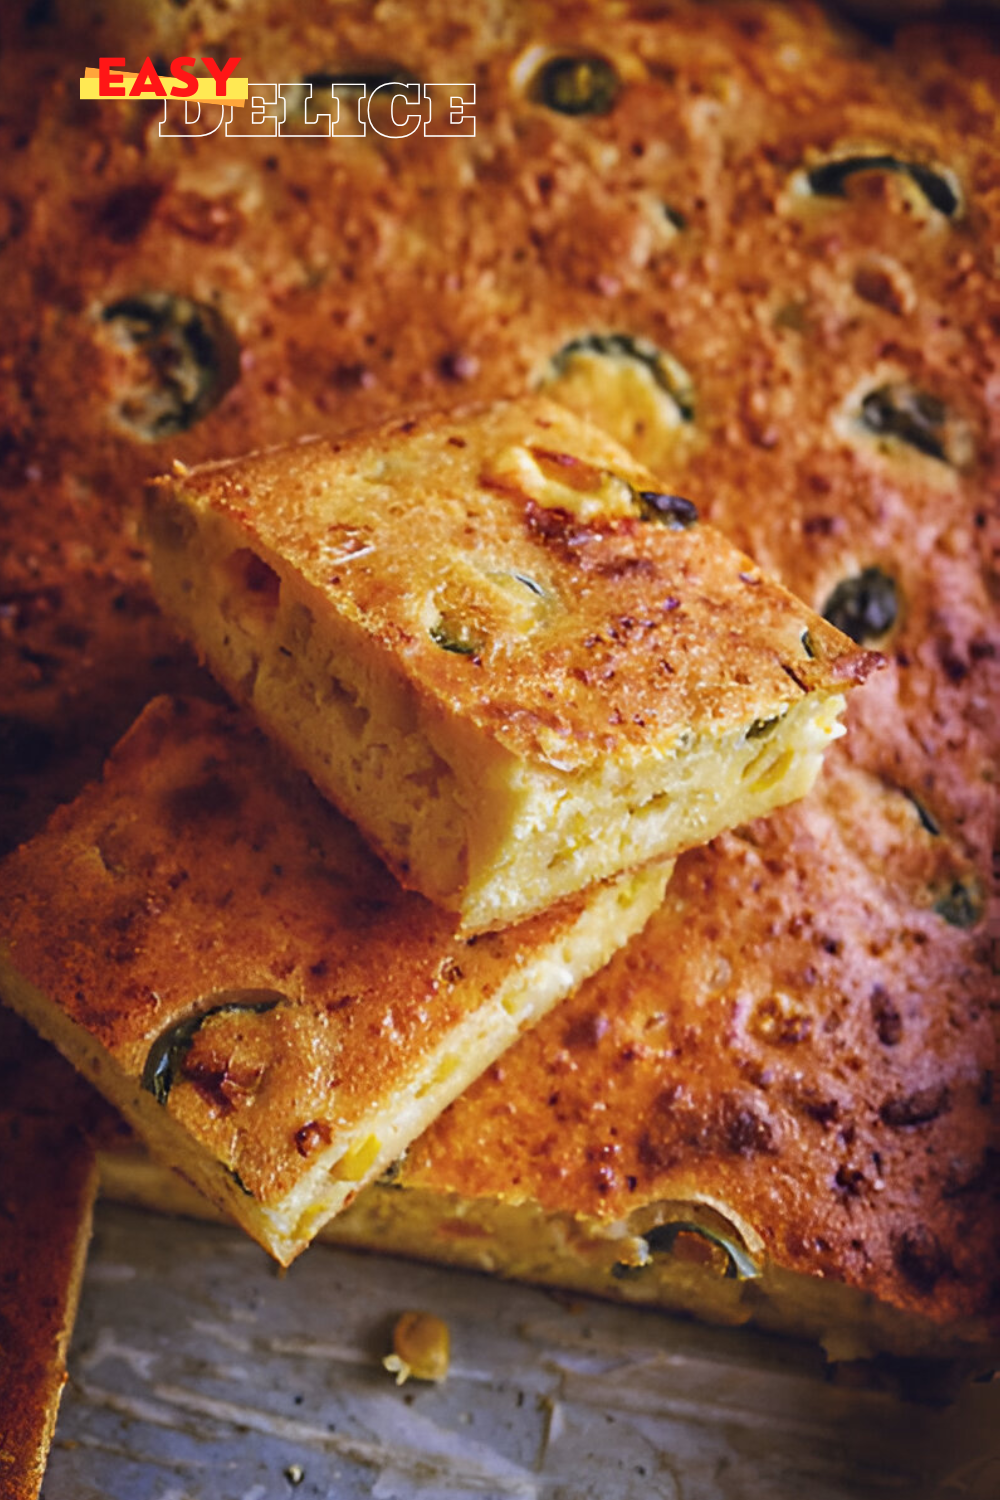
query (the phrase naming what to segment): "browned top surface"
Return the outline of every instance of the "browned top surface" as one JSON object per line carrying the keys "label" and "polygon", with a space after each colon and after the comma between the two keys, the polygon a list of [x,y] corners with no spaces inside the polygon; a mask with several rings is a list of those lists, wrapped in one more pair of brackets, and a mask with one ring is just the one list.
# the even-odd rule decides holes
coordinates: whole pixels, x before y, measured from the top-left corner
{"label": "browned top surface", "polygon": [[[35,830],[54,801],[79,787],[148,697],[179,679],[186,660],[151,607],[133,524],[143,479],[168,469],[319,431],[335,435],[415,407],[522,392],[554,352],[582,333],[620,331],[651,339],[682,361],[695,387],[694,419],[660,478],[819,611],[839,582],[875,565],[898,583],[899,620],[881,646],[891,663],[851,700],[843,759],[866,772],[858,796],[822,804],[834,846],[858,851],[846,864],[798,860],[795,837],[808,806],[770,824],[784,916],[727,905],[724,925],[755,936],[730,954],[734,980],[779,988],[813,961],[807,935],[786,946],[830,905],[866,923],[883,858],[878,808],[902,787],[921,800],[952,859],[972,858],[985,887],[996,828],[994,770],[997,758],[996,496],[1000,487],[1000,291],[994,260],[1000,233],[1000,60],[993,39],[969,26],[913,28],[888,47],[866,43],[809,4],[633,5],[608,22],[597,3],[480,9],[452,0],[392,8],[245,0],[239,18],[204,0],[182,7],[142,4],[59,8],[0,54],[5,112],[0,127],[5,275],[0,281],[0,383],[6,416],[0,445],[4,750],[7,841]],[[80,56],[196,53],[201,44],[243,54],[249,76],[293,79],[362,62],[429,78],[477,80],[477,136],[465,141],[158,140],[159,108],[78,102]],[[240,379],[216,407],[182,433],[146,442],[123,426],[117,412],[150,378],[142,357],[122,347],[101,314],[120,298],[153,289],[214,305],[242,351]],[[978,1065],[965,1019],[980,1007],[965,948],[983,942],[986,918],[964,935],[924,914],[925,889],[894,886],[901,932],[916,912],[925,941],[903,967],[865,931],[841,955],[867,969],[852,991],[860,1030],[875,982]],[[960,467],[837,425],[834,418],[889,376],[937,397],[973,438]],[[848,151],[860,142],[953,170],[965,199],[961,216],[921,215],[898,175],[857,176],[844,195],[791,204],[785,189],[802,165]],[[511,66],[529,45],[603,50],[629,78],[608,115],[568,118],[530,102],[511,80]],[[944,1235],[960,1211],[920,1152],[961,1115],[882,1134],[911,1153],[897,1173],[932,1232]],[[873,1270],[841,1239],[838,1273],[917,1295],[889,1258]],[[726,888],[739,869],[740,843],[728,841],[683,863]],[[799,1204],[819,1169],[803,1157],[803,1177],[775,1177]],[[668,203],[686,224],[672,235],[650,207]],[[711,902],[682,880],[703,923]],[[759,1172],[751,1160],[732,1158],[728,1175]]]}
{"label": "browned top surface", "polygon": [[8,1012],[0,1011],[0,1494],[7,1500],[35,1500],[42,1476],[55,1413],[65,1379],[64,1353],[72,1320],[96,1180],[93,1153],[79,1129],[85,1114],[93,1113],[88,1090],[61,1059]]}
{"label": "browned top surface", "polygon": [[[714,734],[770,715],[815,689],[839,689],[862,679],[876,662],[775,583],[715,530],[696,522],[682,530],[643,516],[641,493],[656,493],[656,480],[605,434],[548,400],[532,399],[444,417],[398,421],[344,441],[305,443],[196,471],[169,486],[194,508],[225,514],[258,553],[299,573],[320,609],[345,617],[381,644],[433,702],[492,734],[515,754],[573,768],[604,756],[669,746],[686,730]],[[465,633],[465,651],[446,650],[434,639],[443,627]]]}
{"label": "browned top surface", "polygon": [[[932,906],[966,871],[946,847],[923,830],[908,800],[871,784],[836,756],[810,800],[682,857],[660,914],[610,965],[517,1045],[427,1131],[405,1160],[403,1183],[473,1196],[536,1200],[546,1208],[613,1220],[659,1200],[706,1194],[731,1207],[757,1229],[778,1265],[845,1281],[942,1321],[995,1307],[998,1231],[989,945],[981,935],[949,925]],[[864,816],[865,828],[844,827],[847,811]]]}
{"label": "browned top surface", "polygon": [[203,1026],[177,1069],[166,1107],[259,1198],[273,1201],[293,1187],[316,1149],[375,1109],[392,1114],[394,1097],[428,1055],[520,965],[570,928],[588,902],[584,895],[501,934],[467,940],[457,936],[458,919],[399,887],[350,824],[319,798],[305,779],[283,774],[261,739],[231,712],[193,700],[158,700],[150,706],[112,756],[103,781],[56,814],[45,832],[11,856],[0,871],[3,940],[15,967],[138,1081],[154,1043],[185,1019],[225,1003],[231,991],[258,992],[253,1002],[282,997],[270,1011],[228,1011]]}
{"label": "browned top surface", "polygon": [[[193,666],[151,607],[133,521],[143,479],[164,469],[321,431],[336,434],[423,405],[517,393],[569,339],[611,330],[647,338],[679,359],[692,377],[695,414],[660,482],[681,492],[815,608],[858,567],[880,563],[901,582],[906,608],[920,613],[893,676],[904,705],[940,704],[916,743],[903,716],[859,706],[885,763],[905,756],[909,781],[934,777],[939,816],[982,852],[986,840],[973,809],[985,744],[972,706],[992,665],[982,578],[989,532],[972,524],[995,489],[996,301],[993,258],[1000,208],[995,126],[1000,64],[973,29],[907,32],[893,49],[868,44],[806,4],[626,6],[610,33],[600,6],[497,8],[490,22],[455,0],[380,13],[361,3],[291,12],[282,0],[251,0],[241,7],[239,46],[220,7],[196,0],[186,6],[77,6],[21,27],[7,14],[1,160],[6,268],[0,292],[3,408],[4,697],[5,837],[25,836],[49,807],[82,783],[150,695],[192,681]],[[249,73],[290,79],[357,66],[478,82],[475,138],[383,140],[159,139],[157,106],[92,105],[78,100],[79,50],[172,55],[231,44]],[[222,387],[231,377],[229,340],[240,346],[239,378],[214,408],[149,441],[127,425],[170,366],[130,344],[115,306],[149,292],[188,298],[218,311]],[[886,368],[941,399],[973,431],[972,459],[958,472],[899,445],[889,456],[832,421],[862,384],[882,381]],[[790,203],[785,189],[798,169],[861,143],[952,170],[965,198],[957,219],[915,212],[903,178],[877,173],[852,179],[845,196]],[[604,50],[625,82],[607,115],[562,116],[527,98],[514,67],[532,45]],[[680,232],[657,213],[663,203],[684,217]],[[934,555],[940,580],[928,588],[924,564]]]}

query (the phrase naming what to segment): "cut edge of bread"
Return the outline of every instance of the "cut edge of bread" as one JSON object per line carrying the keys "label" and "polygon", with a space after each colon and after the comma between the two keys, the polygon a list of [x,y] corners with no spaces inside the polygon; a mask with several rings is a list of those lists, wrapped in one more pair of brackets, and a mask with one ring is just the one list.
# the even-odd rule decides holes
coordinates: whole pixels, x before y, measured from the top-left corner
{"label": "cut edge of bread", "polygon": [[177,1170],[277,1260],[287,1266],[307,1247],[324,1223],[347,1207],[365,1184],[378,1178],[457,1096],[466,1090],[519,1036],[608,961],[613,952],[642,927],[661,902],[673,864],[660,864],[604,884],[591,893],[573,923],[505,977],[491,996],[424,1057],[403,1091],[331,1139],[289,1191],[272,1202],[258,1202],[227,1167],[214,1157],[82,1027],[72,1021],[35,986],[19,974],[7,948],[0,946],[0,988],[5,1000],[110,1100],[155,1155]]}

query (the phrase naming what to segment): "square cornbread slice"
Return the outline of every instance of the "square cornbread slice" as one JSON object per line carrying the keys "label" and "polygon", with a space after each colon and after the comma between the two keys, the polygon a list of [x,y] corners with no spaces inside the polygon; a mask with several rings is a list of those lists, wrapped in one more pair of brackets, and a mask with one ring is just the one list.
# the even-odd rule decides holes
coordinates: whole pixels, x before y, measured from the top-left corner
{"label": "square cornbread slice", "polygon": [[662,897],[668,870],[654,867],[602,884],[515,928],[477,939],[461,935],[457,916],[401,889],[351,826],[233,712],[198,701],[160,699],[151,704],[112,755],[103,780],[56,814],[44,833],[10,857],[0,872],[0,993],[112,1101],[144,1139],[285,1264],[305,1247],[324,1221],[339,1211],[524,1030],[604,963],[644,923]]}
{"label": "square cornbread slice", "polygon": [[393,423],[340,442],[313,441],[176,474],[153,487],[146,522],[158,597],[228,689],[358,826],[404,885],[459,913],[467,930],[499,928],[605,877],[696,844],[807,792],[837,728],[844,692],[878,661],[825,623],[697,517],[690,502],[667,493],[615,442],[557,405],[530,398],[469,412]]}

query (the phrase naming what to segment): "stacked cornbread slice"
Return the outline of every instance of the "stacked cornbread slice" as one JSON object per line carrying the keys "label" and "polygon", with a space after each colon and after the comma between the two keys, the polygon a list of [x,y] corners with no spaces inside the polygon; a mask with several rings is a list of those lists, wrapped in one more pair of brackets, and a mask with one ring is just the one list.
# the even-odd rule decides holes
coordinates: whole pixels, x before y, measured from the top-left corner
{"label": "stacked cornbread slice", "polygon": [[9,861],[1,879],[9,942],[0,961],[3,994],[115,1103],[148,1143],[285,1264],[304,1248],[322,1224],[390,1163],[517,1035],[603,963],[650,916],[662,894],[667,872],[659,867],[623,875],[511,929],[470,942],[451,915],[399,887],[346,820],[321,800],[305,779],[273,761],[260,737],[230,711],[191,699],[154,701],[114,752],[101,785],[91,788]]}
{"label": "stacked cornbread slice", "polygon": [[159,598],[225,685],[357,825],[404,885],[459,914],[470,931],[504,927],[597,881],[692,845],[806,793],[834,734],[845,688],[863,678],[876,660],[810,612],[709,527],[701,526],[692,502],[667,493],[616,442],[549,401],[501,403],[480,413],[395,422],[346,442],[314,442],[176,476],[153,492],[147,523]]}
{"label": "stacked cornbread slice", "polygon": [[[660,906],[672,856],[809,789],[849,688],[879,660],[818,619],[602,435],[550,404],[532,400],[397,425],[336,445],[306,444],[181,476],[154,496],[149,521],[159,588],[225,682],[280,744],[269,745],[246,719],[200,702],[157,700],[112,755],[105,776],[8,861],[0,877],[2,993],[115,1103],[149,1145],[286,1264],[519,1036],[606,964]],[[400,886],[342,813],[347,813],[414,891]],[[288,752],[343,809],[328,804],[281,753]]]}

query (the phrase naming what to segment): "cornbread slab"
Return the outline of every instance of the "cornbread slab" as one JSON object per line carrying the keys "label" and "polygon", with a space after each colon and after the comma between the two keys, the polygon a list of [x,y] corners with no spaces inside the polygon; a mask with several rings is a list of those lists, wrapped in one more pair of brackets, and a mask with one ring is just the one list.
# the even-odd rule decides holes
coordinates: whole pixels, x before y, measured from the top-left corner
{"label": "cornbread slab", "polygon": [[[874,788],[835,751],[809,799],[681,857],[661,908],[627,947],[498,1061],[416,1141],[402,1161],[327,1227],[332,1240],[655,1306],[725,1324],[751,1324],[820,1341],[831,1362],[886,1355],[985,1366],[1000,1350],[996,1273],[1000,1260],[995,1098],[996,1044],[990,1006],[996,986],[982,934],[953,924],[942,898],[971,876],[959,853],[926,829],[904,795]],[[122,1149],[102,1155],[103,1190],[124,1200],[197,1216],[207,1206],[148,1159]],[[864,807],[868,838],[845,839],[842,818]]]}
{"label": "cornbread slab", "polygon": [[40,1487],[66,1375],[65,1360],[76,1309],[97,1188],[96,1156],[84,1130],[94,1113],[90,1092],[66,1064],[10,1012],[0,1009],[0,1494],[7,1500],[35,1500]]}
{"label": "cornbread slab", "polygon": [[283,774],[263,741],[230,711],[193,700],[155,700],[117,748],[101,782],[55,816],[44,833],[10,857],[0,873],[0,992],[117,1106],[153,1149],[176,1166],[284,1264],[305,1247],[326,1218],[339,1211],[524,1029],[604,963],[645,921],[661,899],[668,872],[652,868],[604,885],[520,927],[475,941],[459,936],[455,917],[400,889],[353,829],[300,778]]}
{"label": "cornbread slab", "polygon": [[[561,6],[502,9],[487,29],[451,0],[386,13],[357,2],[292,14],[284,0],[244,0],[239,24],[267,41],[268,75],[292,80],[378,65],[391,75],[477,79],[476,137],[312,141],[158,135],[159,106],[86,105],[76,97],[80,52],[176,55],[231,43],[229,12],[215,3],[7,7],[0,81],[10,108],[0,125],[5,277],[0,292],[3,349],[2,682],[3,844],[23,839],[82,784],[149,696],[193,687],[189,657],[154,611],[134,522],[143,481],[179,458],[190,464],[319,430],[337,434],[413,408],[550,386],[556,364],[579,392],[580,344],[600,347],[600,412],[611,408],[622,378],[650,395],[643,422],[630,433],[638,454],[819,612],[835,587],[876,563],[917,603],[911,575],[932,558],[948,576],[926,610],[929,632],[969,679],[954,682],[929,652],[903,669],[905,703],[936,697],[946,708],[917,746],[905,719],[870,708],[886,761],[904,754],[910,778],[933,771],[946,824],[966,842],[981,839],[972,793],[986,758],[979,733],[947,733],[992,668],[981,653],[979,569],[991,567],[991,529],[971,530],[995,491],[995,445],[988,442],[999,207],[995,191],[997,66],[987,32],[968,26],[902,29],[892,47],[877,45],[812,3],[674,4],[669,17],[635,6],[619,13],[612,37],[602,5],[579,6],[569,35]],[[569,115],[535,87],[550,56],[603,56],[618,90]],[[864,399],[888,386],[939,402],[939,420],[919,439],[945,453],[936,459],[908,440],[905,409],[880,433],[863,416]],[[942,175],[937,209],[905,167]],[[957,455],[933,430],[966,431]],[[177,392],[194,385],[210,398],[185,406]]]}
{"label": "cornbread slab", "polygon": [[[835,751],[811,798],[681,859],[660,912],[623,952],[493,1068],[412,1147],[395,1180],[432,1198],[442,1214],[433,1254],[733,1322],[747,1321],[820,1339],[833,1359],[854,1359],[882,1352],[933,1357],[978,1350],[980,1362],[1000,1350],[1000,1181],[997,1174],[995,979],[989,935],[979,922],[956,922],[955,891],[975,887],[974,873],[958,851],[928,831],[902,793],[876,789]],[[869,826],[845,836],[844,819],[863,810]],[[377,1220],[380,1231],[407,1198],[404,1190]]]}
{"label": "cornbread slab", "polygon": [[[403,7],[243,0],[236,46],[231,9],[213,1],[71,5],[5,7],[0,132],[3,388],[0,639],[0,840],[8,846],[37,830],[55,803],[73,795],[149,697],[178,687],[188,655],[153,605],[135,520],[144,481],[180,459],[190,465],[319,430],[336,436],[427,404],[493,399],[544,384],[626,439],[640,458],[818,613],[833,611],[889,662],[848,705],[848,734],[830,754],[855,770],[852,796],[823,803],[844,862],[792,862],[780,964],[765,930],[731,959],[735,994],[746,962],[761,984],[808,998],[809,926],[829,904],[857,898],[860,923],[885,878],[886,808],[924,851],[906,882],[889,883],[900,934],[922,916],[909,967],[879,966],[904,950],[860,929],[842,954],[867,955],[871,980],[960,1053],[982,1016],[981,956],[990,935],[991,848],[996,837],[1000,444],[995,441],[1000,217],[996,123],[1000,68],[991,31],[969,24],[904,27],[875,43],[819,5],[797,1],[621,6],[610,28],[604,4],[510,6],[494,6],[487,23],[458,0]],[[475,138],[318,142],[157,136],[158,106],[79,103],[80,56],[239,52],[247,37],[273,79],[368,73],[477,81]],[[169,352],[189,301],[199,306],[208,340],[180,340],[216,403],[156,435],[144,420],[144,398],[170,407]],[[602,56],[619,87],[605,112],[553,110],[534,86],[550,56]],[[944,1176],[919,1164],[953,1114],[891,1135],[914,1154],[913,1214],[947,1242],[956,1209]],[[501,1233],[462,1237],[457,1209],[439,1250],[497,1265],[525,1264]],[[845,1277],[884,1278],[882,1297],[915,1297],[882,1239],[867,1245],[873,1266],[850,1269],[848,1236],[838,1243]],[[727,840],[683,861],[702,869],[706,914],[728,877]],[[801,808],[772,817],[771,863],[787,867]],[[843,975],[848,1014],[863,1036],[872,999]],[[215,351],[234,340],[241,349],[239,380],[227,387]],[[957,893],[923,862],[928,849],[956,868]],[[645,1296],[653,1273],[612,1287]],[[963,927],[926,918],[939,902]],[[120,310],[147,301],[145,325]],[[967,1295],[986,1306],[988,1275]],[[899,1052],[878,1043],[882,1067]]]}
{"label": "cornbread slab", "polygon": [[146,526],[158,596],[219,677],[366,836],[404,885],[459,913],[470,931],[503,927],[601,879],[707,840],[722,830],[805,794],[837,729],[844,689],[862,680],[879,660],[815,615],[699,519],[691,501],[667,493],[612,440],[554,403],[535,398],[471,412],[397,422],[340,442],[311,442],[177,475],[152,489]]}

